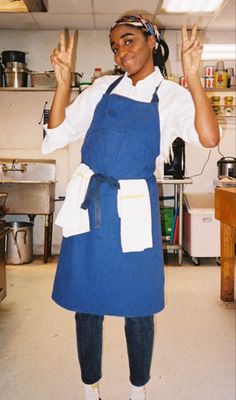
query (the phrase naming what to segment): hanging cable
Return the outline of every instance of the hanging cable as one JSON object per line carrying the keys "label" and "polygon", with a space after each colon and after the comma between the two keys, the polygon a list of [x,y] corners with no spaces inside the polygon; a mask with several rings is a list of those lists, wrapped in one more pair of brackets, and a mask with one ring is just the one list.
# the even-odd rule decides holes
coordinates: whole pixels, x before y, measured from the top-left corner
{"label": "hanging cable", "polygon": [[211,152],[213,150],[209,150],[208,154],[207,159],[204,164],[200,173],[198,174],[196,174],[194,175],[188,177],[191,178],[198,176],[201,176],[210,158]]}
{"label": "hanging cable", "polygon": [[220,150],[220,148],[219,143],[217,147],[219,153],[222,157],[226,157],[224,155]]}

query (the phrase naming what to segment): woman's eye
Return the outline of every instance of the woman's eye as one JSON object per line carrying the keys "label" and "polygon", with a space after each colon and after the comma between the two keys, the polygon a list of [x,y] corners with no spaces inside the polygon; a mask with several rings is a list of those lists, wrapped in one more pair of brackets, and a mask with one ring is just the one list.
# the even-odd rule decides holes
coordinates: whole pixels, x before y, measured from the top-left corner
{"label": "woman's eye", "polygon": [[117,48],[112,48],[113,53],[116,54],[118,50]]}
{"label": "woman's eye", "polygon": [[132,39],[128,39],[125,41],[125,45],[130,45],[132,43]]}

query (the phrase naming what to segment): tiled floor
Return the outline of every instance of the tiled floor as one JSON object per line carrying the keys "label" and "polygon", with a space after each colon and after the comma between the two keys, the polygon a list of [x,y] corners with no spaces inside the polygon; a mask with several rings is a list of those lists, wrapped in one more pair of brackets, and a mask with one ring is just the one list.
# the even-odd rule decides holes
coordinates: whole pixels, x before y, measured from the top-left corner
{"label": "tiled floor", "polygon": [[[220,284],[220,268],[213,259],[204,259],[199,267],[191,265],[185,260],[183,266],[176,266],[173,258],[165,268],[166,280],[166,309],[155,318],[156,335],[152,367],[152,378],[147,389],[147,400],[235,400],[235,303],[224,303],[219,300]],[[0,304],[0,398],[4,400],[83,400],[75,343],[74,320],[73,314],[60,308],[50,300],[50,295],[56,263],[56,259],[46,265],[42,264],[42,260],[39,256],[32,264],[20,266],[7,266],[8,297]],[[103,377],[101,382],[102,400],[129,400],[128,368],[122,318],[106,317],[104,327]]]}

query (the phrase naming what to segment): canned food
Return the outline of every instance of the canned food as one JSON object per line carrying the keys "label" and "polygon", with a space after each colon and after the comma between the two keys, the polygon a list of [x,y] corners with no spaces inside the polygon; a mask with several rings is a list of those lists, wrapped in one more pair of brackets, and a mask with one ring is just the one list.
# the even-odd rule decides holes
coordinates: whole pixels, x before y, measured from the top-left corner
{"label": "canned food", "polygon": [[213,77],[206,77],[205,80],[205,88],[214,88],[214,83],[215,81]]}
{"label": "canned food", "polygon": [[228,76],[227,71],[219,70],[220,71],[215,71],[215,74],[214,79],[215,83],[214,83],[216,88],[227,88],[228,80]]}
{"label": "canned food", "polygon": [[220,115],[221,110],[220,106],[212,106],[213,110],[216,115]]}
{"label": "canned food", "polygon": [[214,77],[215,71],[215,66],[206,66],[205,69],[205,77]]}
{"label": "canned food", "polygon": [[179,84],[184,87],[187,88],[188,86],[187,85],[187,81],[185,77],[183,76],[179,78]]}
{"label": "canned food", "polygon": [[231,106],[225,106],[224,109],[224,115],[227,116],[232,116],[233,114],[233,107]]}
{"label": "canned food", "polygon": [[178,77],[175,75],[172,74],[168,75],[168,80],[178,83]]}
{"label": "canned food", "polygon": [[214,105],[220,105],[220,96],[213,96],[209,99],[211,99],[211,104]]}
{"label": "canned food", "polygon": [[227,106],[232,106],[233,104],[233,96],[227,96],[225,97],[224,98],[224,104]]}

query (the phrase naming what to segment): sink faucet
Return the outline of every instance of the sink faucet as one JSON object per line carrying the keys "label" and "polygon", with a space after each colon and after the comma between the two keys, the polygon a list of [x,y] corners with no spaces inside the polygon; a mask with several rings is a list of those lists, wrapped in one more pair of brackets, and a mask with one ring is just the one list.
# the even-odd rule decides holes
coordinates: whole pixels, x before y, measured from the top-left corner
{"label": "sink faucet", "polygon": [[14,159],[12,163],[12,171],[15,171],[16,170],[16,166],[14,165],[18,163],[18,159]]}
{"label": "sink faucet", "polygon": [[5,174],[9,171],[19,171],[23,173],[26,171],[27,171],[27,164],[23,164],[23,163],[17,168],[16,164],[20,163],[19,162],[18,159],[14,159],[12,162],[12,163],[11,167],[8,167],[8,165],[4,163],[3,165],[2,163],[2,170]]}

